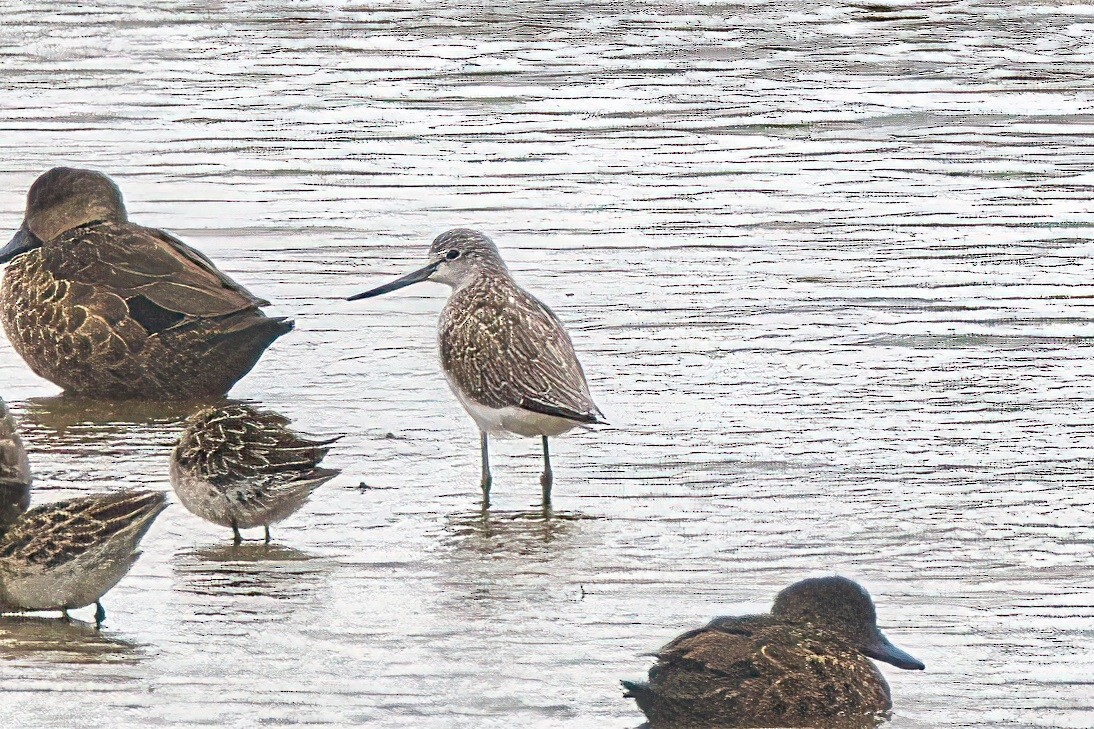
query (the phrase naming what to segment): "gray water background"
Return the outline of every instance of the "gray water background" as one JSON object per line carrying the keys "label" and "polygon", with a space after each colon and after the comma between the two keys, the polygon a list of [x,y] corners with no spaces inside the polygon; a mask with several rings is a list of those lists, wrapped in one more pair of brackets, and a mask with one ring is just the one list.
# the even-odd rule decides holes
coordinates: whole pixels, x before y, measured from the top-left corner
{"label": "gray water background", "polygon": [[[1094,727],[1094,490],[1091,486],[1094,208],[1094,5],[1081,3],[353,2],[0,2],[0,228],[17,229],[28,184],[54,164],[90,166],[110,173],[125,191],[133,219],[178,233],[298,324],[232,393],[288,415],[305,431],[345,435],[327,461],[345,472],[274,532],[276,547],[231,548],[228,534],[174,506],[159,518],[132,573],[107,596],[104,632],[44,620],[0,620],[3,726],[139,726],[634,727],[641,718],[616,681],[643,676],[656,646],[715,615],[765,610],[776,590],[804,576],[838,572],[862,581],[874,595],[887,635],[928,664],[925,674],[884,668],[895,697],[894,727]],[[551,305],[569,327],[609,426],[555,441],[556,516],[538,513],[538,446],[530,440],[497,443],[494,510],[479,512],[477,434],[445,386],[435,356],[435,319],[446,291],[428,283],[372,302],[341,299],[417,265],[434,235],[460,225],[493,235],[520,281]],[[167,455],[179,429],[173,419],[133,412],[71,413],[0,338],[0,391],[18,418],[36,470],[38,504],[75,493],[140,486],[167,488]]]}

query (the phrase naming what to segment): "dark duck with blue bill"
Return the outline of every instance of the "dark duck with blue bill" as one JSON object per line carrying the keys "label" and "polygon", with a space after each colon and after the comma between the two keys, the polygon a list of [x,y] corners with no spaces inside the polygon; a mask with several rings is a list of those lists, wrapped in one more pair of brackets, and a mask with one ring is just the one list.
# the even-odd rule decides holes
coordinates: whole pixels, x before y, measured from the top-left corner
{"label": "dark duck with blue bill", "polygon": [[779,727],[868,727],[886,719],[892,705],[888,684],[871,659],[883,661],[905,670],[924,670],[924,664],[890,642],[877,627],[875,607],[867,591],[851,579],[836,576],[799,581],[778,594],[770,614],[716,618],[704,627],[684,633],[658,651],[656,664],[650,669],[648,682],[623,682],[627,697],[634,698],[654,729],[695,729]]}

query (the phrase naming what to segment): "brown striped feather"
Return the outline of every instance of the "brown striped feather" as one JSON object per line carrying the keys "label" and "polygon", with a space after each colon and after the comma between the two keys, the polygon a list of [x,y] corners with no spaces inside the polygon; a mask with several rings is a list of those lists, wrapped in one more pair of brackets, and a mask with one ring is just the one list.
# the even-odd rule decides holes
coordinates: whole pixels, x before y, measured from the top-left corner
{"label": "brown striped feather", "polygon": [[0,539],[0,559],[43,569],[54,569],[125,533],[135,541],[146,531],[154,519],[166,506],[166,494],[156,491],[130,491],[118,493],[93,495],[59,501],[34,508],[22,516]]}
{"label": "brown striped feather", "polygon": [[241,404],[205,408],[189,418],[173,457],[181,467],[213,484],[228,485],[240,480],[268,476],[278,480],[314,478],[320,462],[337,439],[314,440],[303,437],[288,428],[289,420],[280,415]]}
{"label": "brown striped feather", "polygon": [[602,421],[603,416],[591,398],[584,373],[565,328],[549,308],[505,276],[484,276],[453,292],[442,312],[439,332],[441,365],[471,400],[492,408],[519,407],[590,424]]}

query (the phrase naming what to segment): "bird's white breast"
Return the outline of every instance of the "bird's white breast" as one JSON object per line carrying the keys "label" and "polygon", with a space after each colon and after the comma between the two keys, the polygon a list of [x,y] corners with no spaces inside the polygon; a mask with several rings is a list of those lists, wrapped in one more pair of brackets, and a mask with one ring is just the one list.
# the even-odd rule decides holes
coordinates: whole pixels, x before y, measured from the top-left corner
{"label": "bird's white breast", "polygon": [[527,437],[546,436],[557,436],[579,425],[573,421],[555,416],[539,413],[513,406],[494,408],[478,403],[468,397],[446,372],[446,378],[451,388],[463,407],[474,420],[480,430],[492,435],[502,435],[509,434]]}

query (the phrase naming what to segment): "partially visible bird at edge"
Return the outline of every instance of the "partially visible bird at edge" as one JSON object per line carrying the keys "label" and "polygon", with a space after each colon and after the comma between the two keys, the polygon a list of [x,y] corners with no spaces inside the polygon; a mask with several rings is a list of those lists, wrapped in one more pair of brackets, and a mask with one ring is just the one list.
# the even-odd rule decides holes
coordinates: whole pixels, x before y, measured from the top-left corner
{"label": "partially visible bird at edge", "polygon": [[14,422],[4,402],[0,399],[0,530],[5,529],[18,519],[29,507],[31,496],[32,475],[28,458]]}
{"label": "partially visible bird at edge", "polygon": [[125,576],[139,556],[138,544],[156,518],[167,506],[165,492],[135,490],[66,499],[27,510],[30,500],[31,475],[25,451],[4,404],[0,400],[0,493],[4,498],[0,528],[0,612],[12,612],[60,610],[67,620],[70,610],[96,604],[95,625],[100,627],[107,616],[100,599]]}

